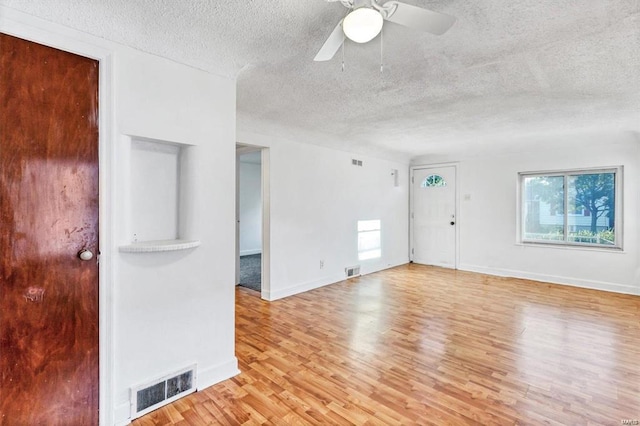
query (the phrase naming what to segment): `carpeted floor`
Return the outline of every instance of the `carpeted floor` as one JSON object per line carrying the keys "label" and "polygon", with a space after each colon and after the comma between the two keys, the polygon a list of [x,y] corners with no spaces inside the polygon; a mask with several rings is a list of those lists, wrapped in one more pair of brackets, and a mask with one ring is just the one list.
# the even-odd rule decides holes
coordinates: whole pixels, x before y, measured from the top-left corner
{"label": "carpeted floor", "polygon": [[248,288],[258,291],[261,291],[261,254],[256,254],[254,255],[240,256],[240,279],[239,285]]}

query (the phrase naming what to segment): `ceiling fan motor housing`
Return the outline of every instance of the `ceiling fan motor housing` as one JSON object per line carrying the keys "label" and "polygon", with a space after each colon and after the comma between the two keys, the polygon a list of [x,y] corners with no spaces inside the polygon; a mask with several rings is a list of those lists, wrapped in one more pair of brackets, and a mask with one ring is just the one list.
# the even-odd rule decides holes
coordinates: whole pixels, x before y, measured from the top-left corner
{"label": "ceiling fan motor housing", "polygon": [[345,36],[358,43],[365,43],[376,37],[380,32],[385,20],[422,32],[426,32],[436,35],[442,35],[453,25],[456,20],[453,16],[393,0],[387,1],[381,4],[376,0],[326,0],[330,2],[340,1],[345,7],[351,9],[347,16],[338,23],[327,39],[314,59],[316,61],[329,61],[343,44]]}

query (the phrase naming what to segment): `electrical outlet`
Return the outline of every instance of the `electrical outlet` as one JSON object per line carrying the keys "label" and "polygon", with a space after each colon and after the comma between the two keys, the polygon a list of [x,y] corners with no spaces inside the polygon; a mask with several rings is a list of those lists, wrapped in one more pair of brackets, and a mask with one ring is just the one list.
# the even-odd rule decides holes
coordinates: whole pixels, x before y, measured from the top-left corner
{"label": "electrical outlet", "polygon": [[324,261],[322,260],[320,260],[320,269],[323,269],[324,265]]}

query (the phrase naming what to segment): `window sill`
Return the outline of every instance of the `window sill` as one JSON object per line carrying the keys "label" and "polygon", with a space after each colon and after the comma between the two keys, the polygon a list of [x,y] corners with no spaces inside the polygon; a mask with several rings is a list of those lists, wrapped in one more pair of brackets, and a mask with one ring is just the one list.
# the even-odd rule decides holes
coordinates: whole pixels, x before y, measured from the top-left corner
{"label": "window sill", "polygon": [[520,242],[515,243],[516,246],[530,247],[541,248],[550,248],[564,250],[594,251],[599,252],[621,254],[626,254],[623,248],[617,247],[600,247],[592,246],[570,245],[549,243],[537,242]]}

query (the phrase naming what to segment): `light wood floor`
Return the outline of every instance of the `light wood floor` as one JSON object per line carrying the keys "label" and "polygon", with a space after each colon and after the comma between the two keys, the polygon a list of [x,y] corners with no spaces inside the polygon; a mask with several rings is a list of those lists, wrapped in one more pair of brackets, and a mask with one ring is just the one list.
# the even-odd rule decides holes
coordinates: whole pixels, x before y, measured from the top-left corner
{"label": "light wood floor", "polygon": [[275,302],[263,302],[254,291],[238,288],[236,349],[242,374],[178,401],[137,420],[133,425],[180,424],[187,425],[234,424],[328,424],[332,425],[485,424],[620,425],[623,419],[640,419],[640,297],[622,295],[415,265],[408,265],[340,283]]}

